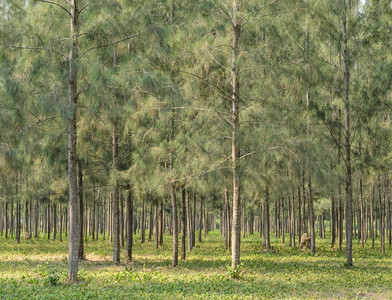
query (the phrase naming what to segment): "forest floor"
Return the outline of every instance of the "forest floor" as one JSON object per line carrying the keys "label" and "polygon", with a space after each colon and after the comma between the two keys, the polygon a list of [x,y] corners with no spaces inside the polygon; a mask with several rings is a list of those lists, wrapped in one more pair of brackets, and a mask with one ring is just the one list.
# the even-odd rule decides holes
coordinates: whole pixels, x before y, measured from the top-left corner
{"label": "forest floor", "polygon": [[[188,254],[186,261],[179,261],[179,265],[176,269],[171,268],[171,238],[166,235],[163,248],[156,250],[152,240],[142,245],[136,235],[134,245],[134,262],[113,266],[111,260],[113,251],[109,242],[101,240],[85,244],[86,260],[80,263],[80,283],[72,285],[66,284],[67,260],[67,241],[49,241],[43,237],[39,240],[23,240],[18,245],[14,239],[6,240],[0,236],[0,299],[260,299],[264,298],[319,299],[392,299],[392,249],[387,246],[386,254],[382,255],[379,243],[373,251],[369,242],[363,250],[355,240],[353,252],[354,260],[354,268],[344,268],[345,250],[330,249],[329,240],[317,239],[317,253],[314,257],[297,249],[282,245],[281,240],[273,238],[272,242],[275,252],[264,253],[260,249],[260,240],[257,233],[242,240],[241,253],[242,267],[239,280],[230,279],[227,268],[231,260],[230,256],[225,250],[223,239],[217,231],[211,233]],[[123,263],[125,250],[123,248],[122,255]]]}

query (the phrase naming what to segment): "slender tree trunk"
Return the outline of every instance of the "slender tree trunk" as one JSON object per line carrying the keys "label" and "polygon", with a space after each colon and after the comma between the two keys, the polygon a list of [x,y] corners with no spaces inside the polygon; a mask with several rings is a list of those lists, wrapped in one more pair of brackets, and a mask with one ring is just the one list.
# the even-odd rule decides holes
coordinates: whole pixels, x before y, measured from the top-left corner
{"label": "slender tree trunk", "polygon": [[141,219],[140,223],[141,239],[141,243],[144,243],[145,241],[145,200],[143,196],[141,199]]}
{"label": "slender tree trunk", "polygon": [[133,237],[133,202],[132,191],[130,187],[128,187],[128,192],[126,204],[126,210],[127,216],[126,221],[127,219],[127,230],[126,241],[127,239],[126,248],[126,255],[128,260],[132,262],[132,257]]}
{"label": "slender tree trunk", "polygon": [[[120,264],[120,235],[119,212],[119,184],[118,179],[115,179],[114,185],[113,196],[113,210],[112,208],[113,214],[113,264]],[[118,138],[116,129],[115,127],[112,137],[112,143],[113,147],[112,154],[112,158],[113,170],[117,172],[118,156]]]}
{"label": "slender tree trunk", "polygon": [[201,242],[202,240],[202,235],[203,219],[203,197],[200,197],[200,202],[199,219],[199,225],[198,238],[198,242]]}
{"label": "slender tree trunk", "polygon": [[191,204],[190,193],[188,189],[186,192],[187,210],[187,220],[188,238],[188,251],[191,251],[193,246],[192,243],[192,230],[193,232],[192,225],[193,225],[192,218],[192,209]]}
{"label": "slender tree trunk", "polygon": [[148,241],[151,241],[152,240],[153,228],[154,221],[153,220],[153,207],[154,209],[153,203],[150,204],[149,217],[149,226]]}
{"label": "slender tree trunk", "polygon": [[83,239],[84,233],[84,214],[83,183],[83,165],[81,160],[79,160],[77,165],[78,173],[78,188],[79,208],[79,222],[80,228],[79,226],[80,231],[79,236],[79,249],[78,256],[80,260],[84,260],[84,243]]}
{"label": "slender tree trunk", "polygon": [[159,211],[158,204],[156,204],[155,207],[155,212],[154,225],[155,231],[154,229],[155,244],[155,248],[158,249],[159,247]]}
{"label": "slender tree trunk", "polygon": [[178,220],[177,211],[176,194],[176,190],[175,183],[171,181],[171,192],[172,212],[172,217],[173,237],[173,250],[172,267],[176,267],[178,264]]}
{"label": "slender tree trunk", "polygon": [[182,187],[182,200],[181,204],[182,208],[182,230],[181,249],[181,260],[185,260],[186,258],[186,234],[187,222],[186,199],[186,192],[185,187]]}
{"label": "slender tree trunk", "polygon": [[71,18],[70,27],[70,41],[69,68],[68,99],[69,103],[68,120],[68,165],[69,187],[69,223],[70,227],[69,234],[69,246],[68,269],[68,280],[71,282],[77,282],[78,260],[80,233],[80,222],[78,202],[77,169],[77,155],[76,142],[77,138],[76,127],[76,113],[78,93],[77,90],[77,63],[79,47],[78,42],[79,32],[78,27],[79,23],[78,0],[69,0],[69,6]]}
{"label": "slender tree trunk", "polygon": [[264,223],[264,236],[265,248],[266,250],[270,250],[271,249],[270,240],[270,228],[269,209],[269,193],[267,189],[266,194],[266,196],[264,202],[264,217],[263,215],[264,220],[263,225]]}
{"label": "slender tree trunk", "polygon": [[297,221],[298,235],[298,246],[300,246],[302,233],[302,225],[301,208],[301,190],[299,186],[297,188],[298,209],[298,217]]}
{"label": "slender tree trunk", "polygon": [[163,236],[164,228],[163,211],[163,203],[161,198],[159,201],[159,245],[163,245]]}
{"label": "slender tree trunk", "polygon": [[59,238],[60,242],[62,242],[62,238],[63,222],[63,215],[62,206],[60,202],[59,205]]}
{"label": "slender tree trunk", "polygon": [[56,203],[53,203],[53,238],[54,242],[56,240],[57,232],[57,207]]}
{"label": "slender tree trunk", "polygon": [[312,255],[315,255],[316,251],[315,238],[315,224],[313,206],[313,201],[312,190],[311,179],[309,175],[308,180],[308,194],[309,192],[308,201],[308,206],[309,220],[309,224],[311,240],[311,251]]}
{"label": "slender tree trunk", "polygon": [[121,192],[119,193],[120,205],[120,219],[119,217],[120,225],[120,237],[121,247],[124,247],[125,243],[124,234],[125,223],[124,220],[124,200],[123,193]]}
{"label": "slender tree trunk", "polygon": [[237,0],[233,0],[232,25],[232,63],[231,70],[232,80],[232,157],[233,191],[233,207],[232,230],[232,268],[234,268],[240,264],[240,236],[241,230],[240,217],[241,213],[240,188],[239,153],[240,153],[239,140],[239,131],[240,127],[239,118],[239,101],[240,103],[239,92],[240,85],[239,76],[239,69],[237,64],[239,48],[238,44],[241,27],[241,22],[237,19],[238,7]]}
{"label": "slender tree trunk", "polygon": [[229,193],[227,189],[225,187],[225,243],[227,252],[230,248],[231,244],[231,236],[230,219],[230,215],[231,211],[230,210]]}

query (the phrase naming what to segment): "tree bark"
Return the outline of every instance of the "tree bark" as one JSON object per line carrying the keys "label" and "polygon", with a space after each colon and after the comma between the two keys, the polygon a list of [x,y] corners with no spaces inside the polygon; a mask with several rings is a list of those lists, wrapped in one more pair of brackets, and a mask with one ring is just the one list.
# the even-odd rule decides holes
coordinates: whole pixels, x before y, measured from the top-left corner
{"label": "tree bark", "polygon": [[[113,214],[113,264],[120,264],[120,235],[119,212],[119,183],[117,177],[114,182],[113,199],[113,210],[112,208]],[[113,170],[117,172],[118,156],[118,138],[116,129],[115,127],[112,137],[112,147],[113,145],[112,154],[112,158]]]}
{"label": "tree bark", "polygon": [[239,144],[239,131],[240,127],[239,118],[239,100],[240,102],[239,93],[240,84],[239,77],[239,69],[237,65],[237,60],[239,49],[238,43],[241,29],[241,24],[239,20],[237,20],[238,7],[237,0],[233,0],[232,26],[232,71],[231,69],[232,77],[232,134],[232,165],[233,187],[233,196],[232,241],[232,269],[236,268],[240,263],[240,236],[241,232],[240,223],[241,208],[240,187],[239,156],[240,149]]}
{"label": "tree bark", "polygon": [[345,144],[346,156],[345,160],[346,168],[346,203],[347,207],[346,226],[346,246],[347,266],[353,266],[352,257],[352,249],[353,227],[353,216],[352,183],[351,148],[350,118],[349,88],[350,82],[349,57],[348,44],[347,24],[346,17],[347,9],[346,4],[346,0],[343,0],[344,7],[342,20],[343,42],[344,71],[344,96],[345,118]]}
{"label": "tree bark", "polygon": [[182,187],[182,200],[181,204],[182,208],[182,229],[181,248],[181,260],[185,260],[186,258],[186,239],[187,223],[187,219],[186,200],[186,191],[185,187]]}
{"label": "tree bark", "polygon": [[126,241],[127,239],[126,247],[126,251],[127,259],[132,262],[132,258],[133,238],[133,204],[132,191],[130,187],[128,187],[128,192],[126,204],[126,210],[127,216],[126,220],[127,222],[127,230]]}

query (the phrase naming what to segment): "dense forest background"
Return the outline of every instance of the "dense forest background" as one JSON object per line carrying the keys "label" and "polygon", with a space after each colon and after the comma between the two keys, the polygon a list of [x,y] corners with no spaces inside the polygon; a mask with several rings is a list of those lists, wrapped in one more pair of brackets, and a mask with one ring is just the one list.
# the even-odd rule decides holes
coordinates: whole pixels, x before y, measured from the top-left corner
{"label": "dense forest background", "polygon": [[346,250],[347,266],[353,266],[352,245],[357,239],[362,247],[380,237],[382,254],[392,241],[391,211],[391,90],[392,64],[391,47],[392,9],[390,1],[374,0],[361,1],[349,0],[202,1],[40,0],[1,0],[0,9],[0,234],[23,243],[23,238],[69,239],[68,276],[70,281],[77,281],[78,260],[84,258],[83,243],[88,240],[106,239],[113,243],[113,263],[120,263],[120,252],[124,246],[127,259],[132,260],[133,234],[140,231],[141,242],[154,239],[156,249],[162,245],[164,232],[173,236],[173,268],[177,265],[180,251],[181,259],[211,230],[219,228],[227,250],[231,250],[233,271],[239,266],[241,237],[256,232],[260,233],[260,249],[271,250],[270,235],[275,235],[291,247],[299,247],[304,233],[309,233],[311,254],[317,253],[316,234],[325,239],[327,230],[331,246]]}

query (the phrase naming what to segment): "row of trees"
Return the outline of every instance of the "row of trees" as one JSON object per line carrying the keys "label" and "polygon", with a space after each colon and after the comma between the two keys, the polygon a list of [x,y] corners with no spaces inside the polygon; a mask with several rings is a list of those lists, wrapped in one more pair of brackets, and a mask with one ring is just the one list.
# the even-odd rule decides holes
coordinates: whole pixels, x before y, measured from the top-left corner
{"label": "row of trees", "polygon": [[173,237],[173,268],[178,264],[179,231],[182,232],[182,256],[185,260],[186,231],[189,237],[188,250],[193,247],[197,230],[219,218],[227,249],[231,249],[233,269],[240,263],[240,239],[246,228],[262,232],[264,246],[269,250],[271,228],[284,239],[287,231],[292,247],[305,231],[310,233],[312,254],[316,253],[315,232],[316,216],[322,237],[325,230],[324,220],[329,220],[332,246],[337,242],[340,249],[346,239],[347,263],[351,267],[353,234],[364,242],[369,235],[373,241],[378,227],[384,252],[386,233],[391,241],[390,175],[390,71],[391,65],[389,29],[392,20],[389,3],[377,0],[301,1],[280,0],[270,1],[122,1],[118,0],[22,1],[1,1],[0,8],[0,96],[0,167],[1,225],[6,235],[15,231],[20,239],[21,223],[27,232],[67,232],[69,240],[69,281],[77,281],[78,259],[83,257],[83,239],[86,234],[109,233],[113,244],[113,262],[120,263],[120,246],[127,241],[127,257],[131,259],[132,233],[139,226],[143,242],[147,218],[150,236],[154,228],[158,247],[167,226]]}

